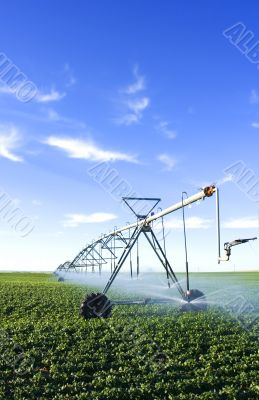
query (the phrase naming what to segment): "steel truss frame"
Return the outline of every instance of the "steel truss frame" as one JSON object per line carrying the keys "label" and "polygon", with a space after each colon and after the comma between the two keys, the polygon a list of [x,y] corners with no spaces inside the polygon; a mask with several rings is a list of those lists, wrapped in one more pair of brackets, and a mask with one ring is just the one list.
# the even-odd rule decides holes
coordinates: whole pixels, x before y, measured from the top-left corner
{"label": "steel truss frame", "polygon": [[[241,244],[248,242],[257,238],[242,239],[238,239],[232,242],[224,243],[225,257],[221,257],[220,252],[220,229],[219,206],[219,190],[214,186],[208,186],[195,195],[184,199],[183,194],[188,195],[184,191],[180,202],[156,213],[152,212],[160,200],[159,198],[146,198],[124,197],[123,200],[137,218],[137,222],[122,227],[100,237],[82,249],[72,262],[68,261],[60,265],[55,272],[56,276],[60,272],[79,272],[91,270],[94,274],[96,267],[100,275],[104,265],[110,265],[110,270],[111,274],[106,285],[101,293],[93,293],[87,296],[80,306],[80,313],[85,318],[99,316],[108,317],[111,313],[111,306],[114,304],[155,304],[172,302],[174,299],[162,299],[158,298],[154,299],[134,300],[120,300],[110,301],[106,296],[113,283],[125,262],[129,257],[131,278],[133,277],[132,256],[132,251],[135,245],[137,248],[137,277],[139,274],[139,257],[138,253],[139,245],[139,237],[144,236],[165,270],[169,287],[173,284],[180,294],[184,302],[182,307],[183,311],[193,310],[202,310],[207,308],[206,299],[203,293],[197,289],[189,290],[189,279],[185,225],[184,208],[188,205],[211,196],[216,192],[216,204],[218,247],[218,262],[224,261],[228,261],[230,256],[232,247]],[[152,226],[153,222],[161,218],[164,231],[163,217],[179,209],[183,209],[183,221],[185,241],[186,261],[186,284],[187,290],[184,291],[166,255],[165,237],[163,232],[164,247],[161,246]],[[135,201],[152,201],[153,205],[149,209],[148,213],[144,214],[136,211],[130,202]],[[201,301],[196,304],[191,302],[199,299]],[[60,276],[59,280],[64,279]]]}
{"label": "steel truss frame", "polygon": [[[203,200],[207,197],[211,197],[216,190],[215,186],[211,186],[205,188],[200,192],[170,207],[155,214],[151,212],[161,199],[155,198],[123,198],[124,202],[126,203],[137,218],[136,222],[118,229],[116,228],[111,232],[98,238],[79,252],[72,262],[67,262],[61,265],[58,270],[68,272],[74,271],[75,272],[90,271],[95,272],[96,267],[101,275],[103,265],[110,263],[110,267],[111,275],[103,291],[104,296],[107,293],[128,257],[130,258],[130,266],[131,278],[133,274],[132,265],[131,252],[136,244],[138,251],[138,241],[139,237],[144,235],[147,241],[159,260],[166,273],[169,287],[171,283],[175,286],[183,299],[186,299],[186,294],[177,278],[175,273],[167,257],[165,248],[163,249],[158,240],[152,227],[152,223],[158,219],[170,213],[182,208],[199,200]],[[145,216],[135,211],[133,207],[128,202],[132,200],[152,201],[154,203]],[[137,276],[139,273],[139,260],[137,256]]]}
{"label": "steel truss frame", "polygon": [[[182,298],[185,298],[185,293],[175,274],[163,248],[162,247],[151,226],[151,222],[146,224],[140,224],[136,226],[132,233],[130,229],[126,237],[123,232],[115,233],[112,232],[108,237],[101,238],[87,246],[76,256],[72,262],[67,262],[58,270],[63,270],[67,272],[80,272],[90,270],[95,273],[95,267],[98,267],[99,274],[101,274],[103,265],[107,265],[110,260],[111,272],[110,277],[103,291],[104,295],[107,293],[122,267],[130,255],[130,273],[133,278],[133,272],[131,256],[131,252],[136,244],[138,247],[138,240],[141,235],[145,237],[151,248],[154,252],[162,265],[166,273],[168,281],[168,287],[172,284],[176,287]],[[137,277],[139,274],[139,260],[137,257]]]}

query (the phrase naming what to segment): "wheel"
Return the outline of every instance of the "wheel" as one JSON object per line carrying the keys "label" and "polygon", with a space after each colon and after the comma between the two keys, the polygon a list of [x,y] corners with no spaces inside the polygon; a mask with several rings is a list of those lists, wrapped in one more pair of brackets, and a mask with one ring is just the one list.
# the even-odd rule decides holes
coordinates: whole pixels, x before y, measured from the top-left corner
{"label": "wheel", "polygon": [[63,277],[59,277],[58,280],[58,282],[64,282],[65,279]]}
{"label": "wheel", "polygon": [[100,317],[105,318],[110,317],[112,312],[112,306],[111,301],[107,298],[105,294],[101,293],[90,293],[92,294],[86,296],[85,300],[81,303],[80,310],[80,314],[83,318],[87,319],[92,318],[96,318]]}
{"label": "wheel", "polygon": [[206,298],[203,292],[197,289],[193,289],[188,292],[188,294],[186,291],[185,296],[186,299],[181,309],[183,311],[202,311],[207,310],[207,305]]}

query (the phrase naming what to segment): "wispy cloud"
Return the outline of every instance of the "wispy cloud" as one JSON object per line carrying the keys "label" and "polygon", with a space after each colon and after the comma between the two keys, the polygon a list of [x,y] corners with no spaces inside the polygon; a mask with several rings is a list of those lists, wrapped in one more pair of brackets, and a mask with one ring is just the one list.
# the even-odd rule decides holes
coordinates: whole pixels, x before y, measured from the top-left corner
{"label": "wispy cloud", "polygon": [[66,93],[62,93],[52,88],[50,92],[38,92],[36,96],[36,101],[40,103],[47,103],[52,102],[59,101],[66,96]]}
{"label": "wispy cloud", "polygon": [[141,119],[143,114],[143,112],[149,105],[150,101],[148,97],[144,97],[140,98],[131,100],[125,102],[126,108],[127,108],[129,112],[128,112],[120,118],[116,119],[118,123],[124,125],[130,125],[134,123],[138,123]]}
{"label": "wispy cloud", "polygon": [[43,204],[41,200],[34,199],[33,201],[32,199],[32,204],[36,206],[42,206],[42,204]]}
{"label": "wispy cloud", "polygon": [[[217,187],[222,185],[228,182],[233,182],[234,178],[234,175],[230,174],[227,174],[227,175],[220,179],[219,178],[216,184]],[[207,184],[206,186],[208,186]]]}
{"label": "wispy cloud", "polygon": [[115,120],[117,124],[121,125],[125,125],[128,126],[139,122],[139,118],[136,114],[130,113],[128,113],[122,116],[123,117],[118,118]]}
{"label": "wispy cloud", "polygon": [[177,131],[171,128],[170,127],[170,122],[166,121],[167,120],[161,120],[157,126],[157,130],[160,132],[169,139],[175,139],[177,135]]}
{"label": "wispy cloud", "polygon": [[[66,96],[66,92],[61,93],[53,88],[50,91],[46,92],[42,91],[38,91],[35,97],[35,101],[39,103],[44,103],[55,102],[59,101]],[[10,87],[6,85],[0,84],[0,94],[15,95],[16,91]]]}
{"label": "wispy cloud", "polygon": [[69,214],[65,215],[65,219],[63,222],[63,226],[66,227],[77,227],[82,224],[98,223],[102,223],[110,221],[115,219],[118,217],[115,215],[110,213],[106,213],[98,212],[100,213],[95,213],[87,215],[83,214]]}
{"label": "wispy cloud", "polygon": [[149,103],[149,98],[147,97],[142,97],[142,98],[131,100],[130,99],[127,103],[128,108],[137,116],[139,117],[142,112],[148,107]]}
{"label": "wispy cloud", "polygon": [[77,80],[71,68],[69,63],[66,63],[64,66],[64,70],[66,81],[65,85],[67,86],[65,87],[70,87],[76,84]]}
{"label": "wispy cloud", "polygon": [[49,121],[53,121],[55,122],[59,121],[63,119],[60,115],[59,113],[52,109],[48,109],[47,112],[47,116]]}
{"label": "wispy cloud", "polygon": [[13,151],[19,148],[20,144],[21,138],[16,127],[12,126],[8,126],[0,125],[0,156],[8,159],[15,162],[22,162],[24,161],[22,157],[17,155]]}
{"label": "wispy cloud", "polygon": [[222,224],[222,227],[228,229],[258,229],[258,222],[259,224],[258,218],[254,217],[244,217],[242,218],[237,218],[226,221]]}
{"label": "wispy cloud", "polygon": [[82,129],[86,128],[86,124],[83,122],[79,121],[75,119],[66,117],[58,113],[58,112],[51,108],[48,109],[44,111],[46,111],[48,121],[52,122],[56,122],[71,128],[78,129],[78,128]]}
{"label": "wispy cloud", "polygon": [[157,156],[157,158],[164,166],[164,170],[169,171],[171,171],[175,166],[177,162],[173,157],[169,155],[164,153]]}
{"label": "wispy cloud", "polygon": [[146,81],[145,77],[144,76],[139,74],[139,69],[137,65],[136,65],[133,70],[133,73],[135,80],[132,84],[129,85],[123,90],[125,94],[132,95],[130,94],[135,94],[140,91],[143,91],[146,87],[145,81]]}
{"label": "wispy cloud", "polygon": [[125,153],[115,151],[105,150],[99,147],[93,142],[89,140],[77,139],[66,137],[62,137],[50,136],[43,142],[46,144],[57,148],[66,152],[68,156],[72,158],[83,159],[93,161],[124,161],[134,163],[138,162],[135,156]]}
{"label": "wispy cloud", "polygon": [[252,122],[251,125],[252,127],[258,129],[259,127],[259,122]]}
{"label": "wispy cloud", "polygon": [[6,86],[8,85],[0,84],[0,94],[6,94],[13,95],[14,93],[14,89],[13,91],[10,87]]}
{"label": "wispy cloud", "polygon": [[255,89],[251,90],[251,91],[249,100],[251,104],[258,104],[259,102],[259,96],[256,90]]}
{"label": "wispy cloud", "polygon": [[133,71],[135,78],[135,82],[129,85],[124,89],[120,91],[121,98],[120,99],[120,105],[124,111],[122,116],[115,119],[116,124],[124,125],[128,126],[137,123],[139,123],[143,116],[144,110],[148,108],[150,104],[150,98],[144,95],[140,96],[138,92],[146,90],[145,81],[145,77],[139,75],[138,71],[138,67],[135,67]]}
{"label": "wispy cloud", "polygon": [[[211,220],[193,216],[193,217],[186,218],[186,228],[191,229],[207,229],[211,227],[213,221]],[[177,218],[173,218],[165,222],[165,228],[170,229],[183,229],[183,223],[182,219]]]}
{"label": "wispy cloud", "polygon": [[150,103],[150,99],[147,97],[143,97],[139,98],[136,98],[127,100],[123,102],[126,111],[124,115],[116,119],[116,123],[120,125],[124,125],[128,126],[138,122],[142,119],[144,110],[148,107]]}

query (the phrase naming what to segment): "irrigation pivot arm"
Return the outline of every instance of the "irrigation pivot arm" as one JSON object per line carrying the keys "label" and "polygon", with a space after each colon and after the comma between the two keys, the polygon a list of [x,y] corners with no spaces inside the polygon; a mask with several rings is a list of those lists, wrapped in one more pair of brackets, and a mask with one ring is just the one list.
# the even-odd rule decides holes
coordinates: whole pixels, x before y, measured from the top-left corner
{"label": "irrigation pivot arm", "polygon": [[161,211],[142,220],[140,220],[130,225],[127,225],[119,229],[115,230],[107,235],[106,234],[103,238],[110,236],[115,236],[120,233],[126,230],[127,230],[145,225],[149,225],[152,222],[164,216],[180,209],[191,204],[200,200],[204,200],[205,198],[210,197],[216,192],[216,190],[215,186],[208,186],[203,189],[198,193],[185,199],[185,200],[179,202]]}
{"label": "irrigation pivot arm", "polygon": [[[150,228],[152,222],[184,207],[196,202],[212,196],[216,191],[215,186],[207,186],[196,194],[185,199],[161,211],[154,214],[149,209],[149,214],[144,216],[135,214],[139,219],[134,223],[126,225],[118,229],[116,228],[107,234],[101,236],[85,247],[81,251],[73,260],[66,269],[62,267],[62,269],[69,270],[76,270],[81,267],[94,267],[94,261],[96,261],[96,255],[94,256],[98,246],[100,245],[103,250],[105,249],[109,251],[108,259],[115,259],[116,257],[114,253],[116,240],[121,240],[121,247],[117,245],[117,250],[128,246],[129,238],[127,237],[124,238],[123,233],[126,232],[134,231],[135,229],[143,231]],[[137,198],[140,200],[150,200],[150,199]],[[157,201],[161,199],[153,198],[151,199]],[[131,198],[126,198],[126,200],[133,199]],[[112,242],[114,246],[114,249],[111,244]]]}

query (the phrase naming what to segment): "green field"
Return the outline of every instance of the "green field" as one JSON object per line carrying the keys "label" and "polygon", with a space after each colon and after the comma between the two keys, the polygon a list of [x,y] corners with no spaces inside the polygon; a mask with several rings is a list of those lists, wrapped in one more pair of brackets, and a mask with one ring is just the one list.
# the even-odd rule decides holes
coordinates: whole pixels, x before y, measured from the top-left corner
{"label": "green field", "polygon": [[259,273],[213,274],[196,274],[192,279],[200,283],[202,289],[211,294],[225,286],[225,297],[230,299],[223,307],[215,302],[215,295],[208,311],[196,313],[181,313],[176,307],[152,305],[146,306],[115,306],[112,318],[85,320],[78,316],[79,305],[89,288],[68,283],[59,283],[49,274],[15,273],[0,273],[0,347],[0,400],[49,399],[53,400],[74,399],[102,400],[145,399],[203,400],[232,399],[259,399],[259,352],[258,348],[259,320],[257,316],[259,300]]}

